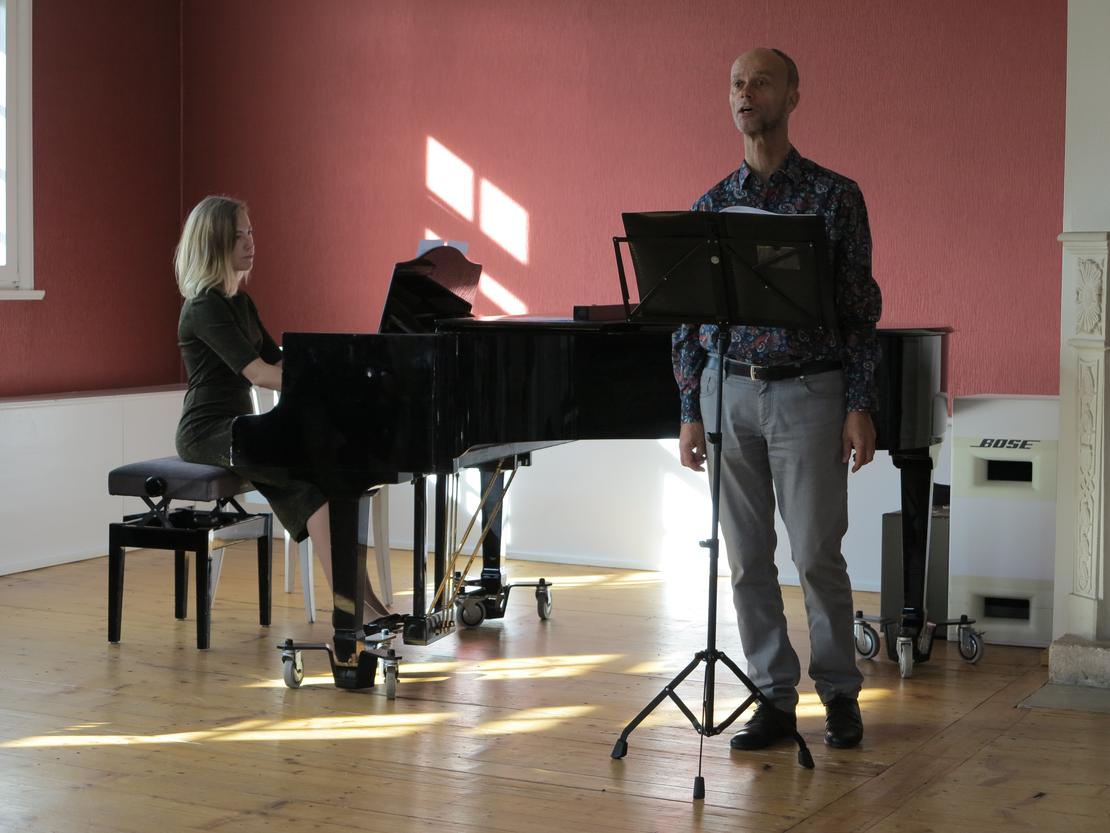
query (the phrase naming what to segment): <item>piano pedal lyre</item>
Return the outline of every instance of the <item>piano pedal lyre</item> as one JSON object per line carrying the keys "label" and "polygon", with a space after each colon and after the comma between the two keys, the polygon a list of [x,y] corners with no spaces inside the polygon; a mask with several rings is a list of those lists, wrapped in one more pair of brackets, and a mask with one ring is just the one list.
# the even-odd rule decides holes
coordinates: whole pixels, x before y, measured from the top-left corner
{"label": "piano pedal lyre", "polygon": [[427,617],[431,632],[436,635],[445,635],[455,630],[455,622],[452,609],[446,608],[442,610],[435,611]]}
{"label": "piano pedal lyre", "polygon": [[447,599],[443,610],[452,611],[460,623],[467,628],[477,627],[487,619],[504,618],[511,590],[515,587],[534,587],[538,616],[542,621],[550,618],[552,611],[551,584],[541,577],[538,582],[506,583],[504,572],[499,569],[484,569],[479,579],[468,579],[467,574],[481,552],[485,541],[495,523],[519,468],[519,461],[515,459],[508,480],[480,529],[480,533],[472,551],[462,569],[457,571],[456,566],[463,553],[463,548],[504,468],[503,461],[499,462],[462,536],[461,542],[455,547],[447,570],[433,600],[432,606],[433,612],[441,598]]}

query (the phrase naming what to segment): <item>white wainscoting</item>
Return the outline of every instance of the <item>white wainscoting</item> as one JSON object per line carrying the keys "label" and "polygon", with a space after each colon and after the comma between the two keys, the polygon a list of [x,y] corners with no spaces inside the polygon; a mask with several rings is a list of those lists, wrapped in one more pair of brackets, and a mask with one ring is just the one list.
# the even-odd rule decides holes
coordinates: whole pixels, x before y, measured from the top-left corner
{"label": "white wainscoting", "polygon": [[[36,399],[0,400],[0,529],[4,530],[0,555],[0,575],[105,554],[108,523],[143,507],[140,501],[107,495],[107,471],[126,462],[174,454],[173,438],[184,390],[175,387]],[[553,562],[664,571],[672,575],[704,576],[706,554],[697,544],[707,536],[709,519],[708,485],[705,477],[680,468],[676,458],[676,442],[670,441],[575,442],[534,453],[532,466],[522,470],[513,486],[505,518],[504,540],[510,557]],[[899,477],[885,452],[872,464],[849,478],[850,529],[843,545],[855,589],[880,589],[881,514],[900,508]],[[398,549],[412,547],[412,490],[410,485],[390,486],[390,544]],[[797,583],[786,536],[780,522],[777,562],[783,583]],[[947,444],[941,450],[937,480],[949,483],[949,454]],[[477,477],[471,474],[462,502],[477,504]]]}
{"label": "white wainscoting", "polygon": [[[706,551],[697,544],[708,535],[710,518],[708,477],[680,468],[675,440],[659,441],[597,441],[572,443],[535,452],[532,466],[522,469],[510,491],[503,538],[509,556],[529,560],[647,570],[662,570],[672,576],[705,574]],[[881,585],[882,514],[900,509],[900,478],[887,453],[880,452],[873,463],[849,477],[849,530],[842,545],[854,589],[879,592]],[[412,487],[406,485],[390,487],[390,545],[403,548],[412,547]],[[782,520],[776,518],[779,540],[776,561],[783,584],[799,583]],[[947,436],[940,450],[935,481],[950,484],[950,452]],[[472,509],[477,503],[477,478],[472,476],[463,500]],[[428,484],[429,504],[434,492]]]}
{"label": "white wainscoting", "polygon": [[0,399],[0,575],[106,554],[108,524],[143,508],[141,501],[110,496],[107,491],[107,472],[122,463],[174,454],[174,433],[181,408],[183,388],[173,387],[42,398]]}

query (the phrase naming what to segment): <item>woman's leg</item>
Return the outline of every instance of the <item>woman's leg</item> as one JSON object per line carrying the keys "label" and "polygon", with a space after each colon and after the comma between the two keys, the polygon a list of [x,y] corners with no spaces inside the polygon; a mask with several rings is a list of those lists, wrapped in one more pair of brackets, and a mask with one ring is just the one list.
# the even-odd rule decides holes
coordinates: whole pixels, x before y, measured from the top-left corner
{"label": "woman's leg", "polygon": [[[332,569],[330,527],[330,521],[327,503],[324,503],[306,522],[309,536],[313,543],[313,549],[322,566],[328,585],[332,587]],[[365,617],[368,622],[388,615],[392,612],[377,596],[370,581],[368,574],[364,574],[364,595]]]}
{"label": "woman's leg", "polygon": [[306,522],[308,533],[313,545],[313,549],[322,566],[329,588],[332,586],[332,569],[330,535],[330,521],[327,503],[324,503]]}

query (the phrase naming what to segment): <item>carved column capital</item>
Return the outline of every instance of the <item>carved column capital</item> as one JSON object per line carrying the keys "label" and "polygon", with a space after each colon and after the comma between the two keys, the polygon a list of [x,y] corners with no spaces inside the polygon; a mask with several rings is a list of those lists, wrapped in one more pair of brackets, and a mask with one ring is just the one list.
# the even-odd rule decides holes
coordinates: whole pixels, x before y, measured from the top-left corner
{"label": "carved column capital", "polygon": [[1108,253],[1110,255],[1110,233],[1067,233],[1059,236],[1064,248],[1065,261],[1062,279],[1062,337],[1067,338],[1098,341],[1108,347],[1106,322],[1108,317],[1106,282]]}
{"label": "carved column capital", "polygon": [[1075,295],[1077,335],[1103,336],[1103,306],[1105,262],[1089,257],[1080,257],[1077,262],[1077,283]]}

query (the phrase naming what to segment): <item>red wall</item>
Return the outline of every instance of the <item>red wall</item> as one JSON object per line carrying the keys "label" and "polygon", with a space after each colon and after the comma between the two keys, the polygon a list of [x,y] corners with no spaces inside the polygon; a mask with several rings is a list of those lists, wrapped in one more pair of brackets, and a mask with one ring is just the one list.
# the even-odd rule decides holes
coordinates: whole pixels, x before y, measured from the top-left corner
{"label": "red wall", "polygon": [[[470,255],[536,313],[567,313],[572,304],[616,300],[611,241],[623,210],[682,208],[739,163],[742,150],[727,109],[727,73],[734,54],[751,44],[776,45],[790,52],[800,64],[802,102],[792,121],[792,138],[803,153],[860,181],[869,204],[886,325],[949,324],[958,329],[951,356],[955,393],[1056,393],[1058,336],[1066,48],[1066,1],[1016,0],[1005,7],[952,0],[914,5],[865,0],[833,4],[757,0],[520,3],[506,0],[412,0],[408,2],[203,0],[98,4],[56,0],[35,8],[36,266],[46,301],[0,304],[0,395],[171,382],[180,378],[173,335],[177,306],[169,261],[184,209],[209,192],[233,193],[250,201],[259,254],[251,287],[270,329],[374,330],[393,263],[411,257],[426,228],[471,242]],[[528,263],[520,263],[426,190],[427,137],[431,135],[529,212]],[[478,312],[499,311],[485,299]]]}
{"label": "red wall", "polygon": [[[184,195],[189,203],[210,191],[233,192],[251,201],[259,253],[252,289],[273,329],[374,330],[393,263],[412,256],[425,228],[470,241],[470,254],[536,313],[568,314],[573,303],[614,301],[616,288],[611,242],[622,210],[683,208],[740,162],[742,149],[727,108],[728,70],[735,54],[748,45],[776,45],[793,54],[801,69],[801,104],[792,121],[792,137],[800,151],[859,180],[869,203],[875,241],[875,270],[885,295],[884,325],[941,324],[955,326],[952,375],[956,392],[1055,393],[1058,388],[1058,326],[1066,48],[1066,3],[1034,0],[998,5],[952,1],[896,5],[882,0],[830,3],[739,0],[524,3],[499,0],[390,3],[328,2],[311,8],[295,0],[270,1],[263,16],[251,2],[196,0],[185,5]],[[530,224],[529,263],[520,264],[425,189],[426,137],[434,137],[527,210]],[[486,300],[479,311],[499,311]]]}
{"label": "red wall", "polygon": [[0,397],[162,384],[180,379],[175,334],[178,309],[170,264],[178,226],[180,195],[179,67],[180,17],[178,0],[115,0],[109,5],[78,0],[52,0],[33,4],[33,110],[35,285],[47,293],[41,301],[0,302]]}

